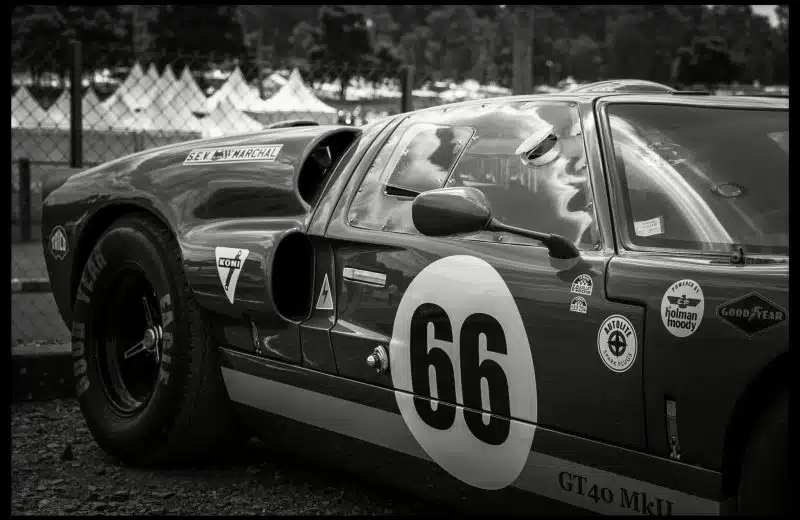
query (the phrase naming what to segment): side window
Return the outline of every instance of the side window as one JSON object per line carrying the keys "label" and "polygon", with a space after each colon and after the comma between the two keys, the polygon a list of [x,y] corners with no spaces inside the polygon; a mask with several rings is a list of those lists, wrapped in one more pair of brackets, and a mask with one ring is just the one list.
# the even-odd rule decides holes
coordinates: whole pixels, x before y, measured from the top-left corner
{"label": "side window", "polygon": [[411,217],[411,204],[415,196],[424,191],[443,187],[452,168],[473,133],[472,128],[458,127],[428,123],[413,123],[406,121],[397,128],[373,161],[350,207],[349,220],[354,227],[405,233],[416,233]]}
{"label": "side window", "polygon": [[[569,239],[582,249],[594,249],[599,239],[591,197],[587,164],[577,108],[563,102],[495,102],[468,109],[426,113],[427,122],[421,122],[412,116],[399,126],[376,157],[366,175],[349,211],[349,222],[356,227],[406,233],[417,233],[411,218],[411,205],[415,196],[420,192],[445,186],[472,186],[482,191],[489,201],[494,216],[506,224],[542,232],[559,234]],[[539,244],[534,240],[503,233],[480,232],[459,237],[464,239],[526,244]],[[536,148],[537,157],[527,153],[524,162],[516,150],[527,140],[547,128],[551,134],[544,147]]]}

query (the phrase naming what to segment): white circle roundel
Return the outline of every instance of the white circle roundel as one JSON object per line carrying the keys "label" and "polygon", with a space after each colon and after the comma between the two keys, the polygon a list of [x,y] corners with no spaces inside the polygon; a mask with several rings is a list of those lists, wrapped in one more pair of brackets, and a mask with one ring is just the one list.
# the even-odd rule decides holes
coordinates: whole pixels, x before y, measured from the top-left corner
{"label": "white circle roundel", "polygon": [[[399,409],[410,431],[423,450],[448,473],[474,487],[491,490],[504,488],[514,482],[524,467],[530,453],[537,417],[537,397],[533,362],[530,347],[523,322],[512,295],[501,276],[490,264],[476,257],[459,255],[442,258],[428,265],[415,277],[405,292],[397,310],[390,345],[391,374]],[[527,424],[506,418],[513,417],[534,424]],[[452,406],[443,402],[455,402],[462,406]]]}
{"label": "white circle roundel", "polygon": [[694,333],[701,324],[704,312],[704,298],[702,290],[698,283],[689,279],[685,279],[676,282],[670,286],[662,297],[661,310],[662,321],[666,329],[673,335],[680,338],[688,337]]}

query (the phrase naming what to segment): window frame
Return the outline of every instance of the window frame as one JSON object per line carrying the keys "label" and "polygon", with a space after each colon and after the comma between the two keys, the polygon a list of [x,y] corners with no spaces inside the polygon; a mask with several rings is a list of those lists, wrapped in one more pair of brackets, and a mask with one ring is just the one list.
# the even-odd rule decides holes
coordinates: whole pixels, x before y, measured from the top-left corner
{"label": "window frame", "polygon": [[[608,107],[615,104],[653,104],[673,106],[737,110],[778,111],[788,111],[788,108],[758,100],[736,100],[724,102],[711,99],[683,99],[679,98],[657,99],[634,95],[623,95],[601,98],[596,101],[597,122],[602,143],[603,159],[608,184],[615,244],[619,253],[637,253],[670,255],[728,261],[731,252],[709,251],[686,248],[637,245],[631,239],[633,229],[632,211],[627,193],[627,187],[618,170],[616,163],[617,157],[608,112]],[[788,255],[776,254],[752,254],[748,256],[763,258],[788,258]]]}
{"label": "window frame", "polygon": [[[593,216],[592,225],[596,242],[590,247],[577,247],[583,253],[609,252],[610,242],[605,232],[606,223],[599,220],[607,215],[601,209],[606,204],[603,192],[599,193],[596,187],[595,173],[597,166],[590,153],[589,139],[596,138],[597,130],[593,111],[589,106],[587,111],[573,98],[554,96],[554,99],[543,99],[529,98],[498,100],[488,100],[479,106],[484,107],[489,104],[503,105],[512,102],[530,104],[547,104],[562,105],[566,109],[572,111],[580,127],[584,155],[587,171],[588,196],[591,202]],[[409,236],[426,236],[418,232],[410,233],[400,231],[362,227],[354,224],[350,217],[352,206],[366,179],[374,161],[383,150],[386,144],[395,134],[405,122],[420,114],[415,112],[398,118],[393,126],[376,145],[348,201],[343,213],[346,226],[355,230]],[[449,236],[448,238],[461,241],[490,243],[526,247],[547,248],[541,242],[533,240],[529,242],[519,242],[507,240],[502,233],[491,231],[484,231],[475,233]],[[464,146],[451,167],[444,184],[446,186],[468,146]],[[381,189],[381,195],[404,201],[412,202],[415,197],[387,193]],[[441,111],[446,111],[448,107],[442,107]]]}

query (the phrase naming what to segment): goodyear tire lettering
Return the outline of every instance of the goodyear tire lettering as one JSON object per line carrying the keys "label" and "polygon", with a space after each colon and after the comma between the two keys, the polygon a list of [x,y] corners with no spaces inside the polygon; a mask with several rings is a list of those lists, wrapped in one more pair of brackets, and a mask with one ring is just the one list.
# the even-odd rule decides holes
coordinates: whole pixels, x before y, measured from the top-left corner
{"label": "goodyear tire lettering", "polygon": [[76,385],[76,394],[79,398],[89,387],[89,382],[87,374],[87,364],[84,358],[85,352],[85,323],[73,320],[72,329],[72,355],[76,360],[73,367],[74,376],[78,379]]}
{"label": "goodyear tire lettering", "polygon": [[85,359],[80,359],[74,362],[74,368],[73,372],[75,377],[79,377],[81,375],[86,373],[87,368],[87,364]]}
{"label": "goodyear tire lettering", "polygon": [[171,307],[171,298],[170,294],[165,294],[159,301],[162,325],[161,352],[162,352],[160,362],[158,379],[160,384],[168,385],[170,377],[169,368],[171,361],[171,356],[167,353],[171,352],[174,341],[173,332],[165,329],[174,325],[173,313]]}

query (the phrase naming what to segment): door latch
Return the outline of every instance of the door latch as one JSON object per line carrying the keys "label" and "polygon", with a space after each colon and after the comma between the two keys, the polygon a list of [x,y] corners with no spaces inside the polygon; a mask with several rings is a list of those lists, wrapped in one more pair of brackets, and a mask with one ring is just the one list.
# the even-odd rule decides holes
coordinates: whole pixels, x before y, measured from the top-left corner
{"label": "door latch", "polygon": [[375,369],[379,373],[387,373],[389,366],[389,354],[383,346],[379,346],[374,349],[373,353],[368,356],[366,361],[367,361],[368,366]]}
{"label": "door latch", "polygon": [[670,452],[669,457],[674,460],[680,460],[681,456],[678,432],[677,417],[677,410],[676,401],[667,398],[666,403],[666,421],[668,441]]}

